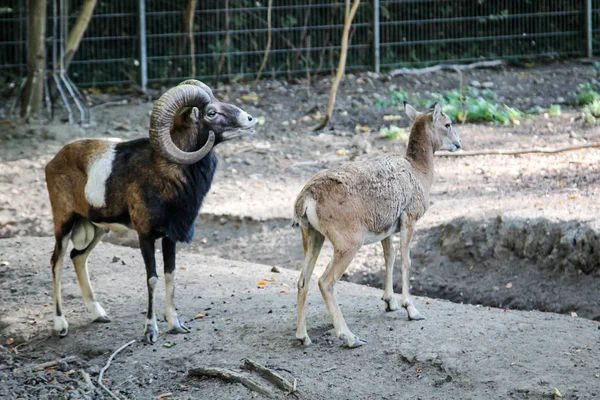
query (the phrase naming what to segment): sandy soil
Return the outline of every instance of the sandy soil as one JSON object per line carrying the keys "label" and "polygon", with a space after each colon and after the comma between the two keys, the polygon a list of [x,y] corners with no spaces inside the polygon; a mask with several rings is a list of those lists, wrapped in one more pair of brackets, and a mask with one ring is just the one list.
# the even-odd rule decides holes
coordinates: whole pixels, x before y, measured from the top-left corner
{"label": "sandy soil", "polygon": [[[339,399],[347,386],[357,389],[348,398],[389,397],[406,387],[406,398],[503,398],[549,398],[554,387],[568,388],[569,398],[589,398],[600,383],[594,376],[600,367],[587,359],[583,375],[576,372],[574,359],[598,350],[598,331],[590,330],[589,340],[581,337],[591,319],[600,320],[600,265],[592,256],[579,263],[558,263],[551,269],[542,255],[532,256],[505,238],[530,234],[524,227],[531,219],[557,230],[560,239],[584,234],[584,245],[572,245],[582,255],[594,251],[600,229],[596,221],[600,211],[599,149],[588,149],[550,155],[437,157],[431,209],[419,223],[413,247],[412,293],[482,306],[475,308],[435,300],[419,300],[430,320],[409,325],[401,314],[382,314],[377,290],[345,284],[348,323],[369,340],[369,351],[339,352],[318,293],[312,294],[311,303],[320,308],[316,334],[318,346],[303,353],[293,343],[296,273],[284,271],[287,295],[256,288],[254,283],[274,265],[293,270],[301,267],[302,249],[298,231],[290,226],[293,200],[305,181],[317,171],[351,160],[405,152],[406,137],[391,142],[377,135],[386,115],[401,115],[394,124],[406,127],[409,121],[397,107],[373,108],[372,101],[398,86],[410,92],[441,91],[457,87],[458,76],[445,72],[416,78],[366,74],[347,77],[340,90],[332,128],[315,135],[309,128],[316,122],[316,110],[325,111],[330,77],[314,79],[309,95],[303,82],[265,81],[256,86],[240,84],[215,88],[217,97],[234,102],[265,121],[252,139],[224,144],[216,150],[221,160],[216,179],[202,209],[194,242],[179,248],[183,265],[202,265],[194,279],[181,279],[180,301],[189,317],[210,307],[203,292],[209,287],[215,305],[234,292],[221,289],[231,278],[224,271],[236,264],[236,293],[256,292],[234,319],[219,324],[233,336],[226,342],[211,329],[185,336],[193,347],[153,348],[137,344],[125,353],[128,362],[111,367],[111,374],[122,379],[110,381],[134,398],[148,398],[173,390],[175,399],[209,392],[216,398],[249,397],[245,388],[209,381],[193,381],[184,377],[188,366],[222,363],[237,369],[245,355],[292,372],[287,378],[298,377],[305,398],[320,398],[330,391]],[[88,128],[66,125],[60,121],[0,125],[0,262],[10,262],[0,268],[0,345],[13,338],[15,342],[0,351],[1,362],[25,365],[73,354],[80,358],[73,366],[96,374],[110,352],[131,338],[139,338],[145,301],[142,261],[136,250],[106,245],[95,252],[92,269],[99,291],[116,320],[108,326],[88,325],[72,269],[66,305],[87,336],[61,341],[49,337],[50,311],[42,305],[52,301],[48,268],[52,227],[43,171],[45,163],[67,142],[82,137],[120,137],[125,139],[146,136],[152,103],[138,97],[124,96],[126,104],[113,105],[114,96],[94,95],[94,125]],[[491,82],[501,101],[524,109],[564,102],[561,116],[526,120],[519,126],[484,124],[456,125],[466,149],[551,147],[598,142],[600,129],[584,124],[577,109],[568,105],[579,82],[595,82],[596,70],[575,62],[524,69],[466,71],[462,81]],[[363,247],[344,279],[381,288],[383,259],[380,245]],[[61,396],[70,375],[56,376],[62,386],[47,385],[43,372],[16,379],[4,370],[11,391],[23,385],[36,385],[34,398]],[[487,311],[488,305],[505,309],[545,310],[566,313],[567,317],[553,314]],[[493,225],[499,217],[512,223],[505,229],[487,229],[487,240],[480,240],[479,227]],[[317,278],[330,259],[332,249],[326,244],[313,275]],[[135,237],[112,234],[104,241],[135,246]],[[425,365],[433,371],[427,385],[415,371]],[[269,265],[251,267],[263,273],[245,276],[245,261]],[[510,359],[522,354],[529,366],[522,369]],[[441,306],[433,317],[423,305],[425,301]],[[409,334],[417,325],[435,336]],[[76,384],[80,398],[87,391]],[[336,364],[339,369],[320,373]],[[122,260],[111,263],[113,253]],[[354,129],[360,123],[367,132]]]}
{"label": "sandy soil", "polygon": [[[315,345],[303,349],[295,344],[295,271],[285,270],[278,274],[270,272],[270,266],[206,257],[183,252],[178,259],[178,311],[193,331],[187,335],[162,334],[155,346],[136,342],[118,355],[104,375],[106,385],[117,394],[130,398],[152,398],[168,392],[176,399],[206,399],[260,398],[241,385],[187,376],[188,368],[217,366],[240,370],[243,358],[250,358],[277,371],[291,382],[297,380],[298,397],[305,399],[390,399],[395,398],[418,399],[549,399],[556,388],[567,399],[590,399],[600,395],[600,330],[596,321],[549,313],[516,311],[456,304],[441,300],[417,298],[416,303],[428,320],[409,322],[404,311],[385,313],[380,290],[349,283],[339,284],[339,298],[349,326],[369,342],[367,346],[353,350],[342,349],[335,336],[314,279],[308,302],[308,328]],[[72,266],[67,267],[63,278],[66,315],[71,325],[71,334],[63,340],[48,335],[51,325],[51,307],[46,307],[51,289],[46,259],[52,243],[49,238],[15,238],[0,240],[0,258],[10,263],[0,270],[4,278],[0,286],[4,322],[12,317],[13,336],[17,341],[32,340],[9,353],[1,348],[4,367],[0,372],[0,398],[103,398],[98,389],[92,390],[85,383],[80,371],[88,372],[94,382],[111,353],[125,343],[142,337],[143,311],[146,300],[143,267],[137,250],[101,243],[90,263],[96,293],[112,320],[110,324],[93,324],[82,303]],[[11,369],[19,369],[72,355],[76,359],[39,372],[12,373]],[[164,292],[161,287],[157,295],[158,310],[162,308]],[[256,284],[261,279],[275,280],[263,287]],[[278,399],[285,394],[270,386]],[[199,313],[205,314],[203,319],[192,319]]]}

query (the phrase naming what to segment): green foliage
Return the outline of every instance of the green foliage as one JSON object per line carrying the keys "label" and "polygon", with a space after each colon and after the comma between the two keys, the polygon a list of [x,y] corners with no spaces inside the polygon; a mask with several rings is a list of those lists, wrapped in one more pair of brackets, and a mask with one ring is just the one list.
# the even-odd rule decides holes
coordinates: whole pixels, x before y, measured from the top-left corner
{"label": "green foliage", "polygon": [[497,103],[497,95],[492,91],[485,89],[481,90],[470,86],[466,86],[461,89],[454,89],[443,94],[426,92],[424,96],[420,96],[419,93],[413,93],[409,95],[406,91],[402,89],[392,92],[389,99],[385,100],[376,99],[374,102],[376,106],[388,106],[398,104],[402,104],[405,100],[416,106],[425,106],[430,105],[434,102],[439,102],[442,107],[442,110],[454,120],[460,122],[486,122],[484,121],[496,122],[507,125],[510,124],[518,124],[521,119],[525,118],[528,114],[515,108],[508,107],[507,105]]}
{"label": "green foliage", "polygon": [[391,125],[390,127],[385,127],[381,128],[380,133],[385,139],[393,140],[397,140],[405,135],[404,129],[401,128],[395,125]]}
{"label": "green foliage", "polygon": [[586,82],[579,85],[575,94],[575,101],[577,105],[581,105],[583,106],[588,105],[592,103],[596,100],[600,99],[600,96],[591,83]]}
{"label": "green foliage", "polygon": [[549,107],[548,111],[548,115],[551,117],[561,115],[561,106],[557,104],[553,104]]}
{"label": "green foliage", "polygon": [[600,98],[594,98],[592,102],[586,105],[582,110],[583,116],[585,123],[594,125],[594,124],[598,123],[598,118],[600,118]]}

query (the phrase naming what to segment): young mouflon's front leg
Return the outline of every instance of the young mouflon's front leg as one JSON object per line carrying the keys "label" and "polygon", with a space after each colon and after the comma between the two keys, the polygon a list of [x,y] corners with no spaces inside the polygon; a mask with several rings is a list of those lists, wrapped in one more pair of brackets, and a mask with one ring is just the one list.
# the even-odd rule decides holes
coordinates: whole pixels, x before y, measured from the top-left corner
{"label": "young mouflon's front leg", "polygon": [[166,289],[165,296],[165,315],[170,333],[190,333],[189,329],[180,323],[174,303],[174,293],[175,289],[174,285],[176,268],[176,244],[177,243],[166,237],[162,241],[162,245],[164,265],[164,272]]}
{"label": "young mouflon's front leg", "polygon": [[410,282],[409,277],[409,273],[411,264],[410,255],[410,244],[414,227],[414,223],[409,222],[409,218],[405,213],[401,217],[400,242],[400,247],[402,270],[402,293],[401,300],[402,306],[406,309],[410,320],[422,320],[426,318],[417,310],[409,293]]}
{"label": "young mouflon's front leg", "polygon": [[145,339],[148,343],[153,344],[157,342],[159,333],[154,308],[154,293],[158,279],[156,271],[155,254],[155,242],[154,238],[144,237],[140,236],[139,241],[142,254],[146,268],[148,293],[148,307],[146,315],[145,326],[144,331]]}

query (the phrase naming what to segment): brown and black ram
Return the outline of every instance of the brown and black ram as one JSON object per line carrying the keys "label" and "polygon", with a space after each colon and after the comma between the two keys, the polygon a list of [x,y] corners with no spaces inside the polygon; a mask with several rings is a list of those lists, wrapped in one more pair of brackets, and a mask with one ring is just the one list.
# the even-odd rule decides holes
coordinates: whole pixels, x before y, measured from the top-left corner
{"label": "brown and black ram", "polygon": [[70,255],[73,262],[85,304],[96,322],[109,322],[107,314],[94,296],[87,270],[87,260],[90,253],[106,233],[112,229],[129,229],[136,230],[147,273],[148,303],[144,332],[146,341],[156,343],[159,333],[154,308],[154,294],[157,282],[155,255],[155,241],[162,238],[162,247],[166,290],[165,313],[170,333],[185,333],[189,331],[179,320],[174,304],[174,285],[177,242],[188,242],[193,238],[195,222],[203,200],[210,188],[217,166],[217,158],[212,150],[214,145],[247,134],[252,134],[256,119],[236,106],[218,101],[208,86],[196,80],[188,80],[169,90],[155,103],[151,116],[149,137],[130,141],[81,140],[65,145],[45,167],[46,179],[52,210],[56,243],[51,259],[54,305],[54,328],[60,336],[67,336],[68,326],[62,307],[60,279],[64,255],[70,239],[74,247]]}

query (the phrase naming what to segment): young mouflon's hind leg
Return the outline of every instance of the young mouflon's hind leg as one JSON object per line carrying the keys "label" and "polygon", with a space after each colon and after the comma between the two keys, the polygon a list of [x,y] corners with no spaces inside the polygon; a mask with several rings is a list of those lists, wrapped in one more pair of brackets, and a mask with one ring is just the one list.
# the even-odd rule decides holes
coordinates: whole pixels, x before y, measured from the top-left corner
{"label": "young mouflon's hind leg", "polygon": [[386,312],[394,311],[399,309],[398,303],[394,295],[393,286],[393,274],[395,258],[394,247],[392,241],[392,235],[382,240],[382,244],[384,255],[386,271],[384,291],[382,299],[386,304]]}
{"label": "young mouflon's hind leg", "polygon": [[402,214],[401,220],[400,239],[400,244],[402,268],[402,294],[401,298],[402,306],[407,310],[409,319],[412,320],[423,320],[425,318],[416,308],[410,295],[409,290],[410,283],[409,278],[409,273],[411,264],[410,253],[410,242],[411,242],[414,225],[408,221],[408,218],[406,214]]}
{"label": "young mouflon's hind leg", "polygon": [[170,333],[190,333],[189,329],[180,323],[174,303],[174,298],[175,286],[174,286],[176,267],[176,244],[177,243],[166,237],[162,239],[162,246],[164,266],[164,273],[166,290],[165,297],[165,315]]}
{"label": "young mouflon's hind leg", "polygon": [[144,332],[146,342],[153,344],[157,342],[159,333],[155,313],[154,302],[156,285],[158,280],[156,271],[155,254],[155,239],[151,237],[140,236],[139,239],[140,247],[146,268],[148,293],[148,307],[146,316]]}
{"label": "young mouflon's hind leg", "polygon": [[51,267],[53,283],[53,297],[54,319],[54,330],[58,333],[60,337],[65,337],[68,333],[68,324],[62,310],[61,279],[61,277],[64,255],[68,244],[70,233],[63,235],[57,234],[54,250],[51,259]]}
{"label": "young mouflon's hind leg", "polygon": [[310,280],[313,271],[325,238],[322,234],[309,225],[302,228],[302,235],[304,251],[305,254],[303,267],[297,285],[298,289],[297,302],[297,315],[298,321],[296,337],[302,345],[310,345],[311,341],[308,335],[306,325],[306,309],[305,311],[306,300],[309,288]]}
{"label": "young mouflon's hind leg", "polygon": [[352,348],[361,346],[367,343],[351,332],[346,323],[338,303],[335,293],[335,285],[340,279],[354,257],[360,245],[350,246],[343,248],[338,248],[334,242],[334,254],[331,262],[319,280],[319,287],[326,304],[327,309],[331,317],[338,338],[344,341],[346,346]]}
{"label": "young mouflon's hind leg", "polygon": [[107,232],[106,230],[98,227],[93,227],[94,231],[94,236],[92,240],[86,248],[82,250],[78,250],[74,248],[71,252],[71,257],[82,293],[83,298],[87,309],[91,312],[92,316],[94,322],[106,323],[110,321],[105,311],[100,304],[96,301],[89,277],[88,273],[87,262],[89,255],[98,243],[104,236]]}

